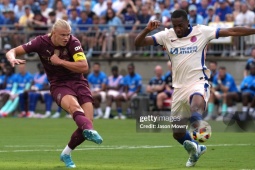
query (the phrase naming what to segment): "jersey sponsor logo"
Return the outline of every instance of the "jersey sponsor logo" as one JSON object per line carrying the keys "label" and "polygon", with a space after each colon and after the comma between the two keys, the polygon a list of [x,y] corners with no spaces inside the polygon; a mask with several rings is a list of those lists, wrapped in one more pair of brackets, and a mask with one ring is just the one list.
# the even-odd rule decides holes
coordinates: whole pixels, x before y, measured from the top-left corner
{"label": "jersey sponsor logo", "polygon": [[170,54],[176,55],[179,54],[188,54],[197,52],[197,48],[198,50],[197,46],[190,46],[192,47],[187,47],[175,48],[171,48],[170,50]]}
{"label": "jersey sponsor logo", "polygon": [[75,49],[75,51],[77,51],[81,49],[81,46],[77,46],[73,49]]}

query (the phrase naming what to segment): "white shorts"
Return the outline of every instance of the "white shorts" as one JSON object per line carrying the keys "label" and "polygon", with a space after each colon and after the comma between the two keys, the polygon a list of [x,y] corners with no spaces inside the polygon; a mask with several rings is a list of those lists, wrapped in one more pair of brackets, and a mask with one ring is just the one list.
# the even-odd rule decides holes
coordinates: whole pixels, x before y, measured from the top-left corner
{"label": "white shorts", "polygon": [[101,102],[105,102],[106,100],[106,92],[104,91],[100,91],[99,93],[101,97]]}
{"label": "white shorts", "polygon": [[111,96],[116,97],[120,94],[119,91],[113,90],[109,90],[107,93],[108,96]]}
{"label": "white shorts", "polygon": [[176,89],[175,87],[174,92],[172,98],[171,112],[173,116],[180,116],[183,118],[188,118],[191,116],[190,105],[190,100],[193,94],[199,94],[203,97],[206,104],[206,106],[210,96],[210,89],[209,85],[207,81],[200,81],[188,87]]}
{"label": "white shorts", "polygon": [[123,92],[121,95],[123,96],[126,101],[127,99],[127,97],[132,95],[132,98],[131,99],[137,96],[137,93],[132,92],[128,92],[128,94],[127,94]]}

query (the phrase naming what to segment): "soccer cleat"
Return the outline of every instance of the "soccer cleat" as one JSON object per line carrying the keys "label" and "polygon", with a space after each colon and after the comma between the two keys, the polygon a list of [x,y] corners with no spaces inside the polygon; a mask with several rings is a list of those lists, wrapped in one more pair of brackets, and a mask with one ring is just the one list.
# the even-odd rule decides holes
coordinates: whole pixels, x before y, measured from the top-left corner
{"label": "soccer cleat", "polygon": [[65,163],[66,167],[71,168],[75,168],[76,166],[72,160],[71,157],[71,155],[63,154],[60,155],[60,160]]}
{"label": "soccer cleat", "polygon": [[97,144],[101,144],[103,141],[102,137],[99,135],[97,131],[93,130],[90,130],[86,129],[83,131],[83,135],[85,138],[86,139],[93,142]]}
{"label": "soccer cleat", "polygon": [[196,163],[201,155],[205,153],[207,149],[206,146],[202,145],[198,145],[195,143],[191,141],[186,140],[183,145],[184,145],[185,150],[186,149],[190,156],[186,164],[186,167],[190,167],[195,166]]}
{"label": "soccer cleat", "polygon": [[198,159],[197,144],[191,141],[187,140],[185,141],[184,141],[183,145],[185,149],[188,153],[189,154],[189,158],[186,164],[186,167],[191,167],[195,165]]}

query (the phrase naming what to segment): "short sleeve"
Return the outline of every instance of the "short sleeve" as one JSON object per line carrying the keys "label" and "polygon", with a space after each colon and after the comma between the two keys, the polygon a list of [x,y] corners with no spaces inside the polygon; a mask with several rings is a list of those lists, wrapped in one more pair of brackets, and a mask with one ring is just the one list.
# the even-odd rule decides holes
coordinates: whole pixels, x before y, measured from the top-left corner
{"label": "short sleeve", "polygon": [[208,40],[209,41],[213,39],[217,39],[219,38],[219,34],[220,28],[210,27],[211,26],[200,25],[200,28],[203,34],[204,34],[204,38],[205,36]]}
{"label": "short sleeve", "polygon": [[41,42],[40,37],[35,37],[35,38],[25,44],[22,45],[23,49],[27,52],[26,53],[38,52],[38,47],[41,47]]}
{"label": "short sleeve", "polygon": [[154,45],[156,46],[159,45],[163,45],[164,39],[166,36],[166,32],[165,31],[161,31],[151,36],[152,37],[154,41]]}
{"label": "short sleeve", "polygon": [[81,60],[85,60],[86,58],[82,48],[82,46],[79,40],[78,39],[74,39],[70,44],[69,47],[69,51],[70,55],[74,58],[75,61]]}

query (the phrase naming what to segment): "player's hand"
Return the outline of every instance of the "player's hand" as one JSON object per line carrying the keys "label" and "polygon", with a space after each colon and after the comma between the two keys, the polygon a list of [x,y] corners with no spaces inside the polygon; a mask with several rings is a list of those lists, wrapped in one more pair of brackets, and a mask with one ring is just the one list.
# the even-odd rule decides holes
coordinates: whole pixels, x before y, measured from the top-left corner
{"label": "player's hand", "polygon": [[55,51],[53,56],[51,56],[50,60],[53,65],[61,65],[62,61],[58,56],[59,55],[55,54]]}
{"label": "player's hand", "polygon": [[152,20],[154,21],[149,21],[149,22],[146,27],[146,29],[149,29],[147,30],[152,31],[156,29],[161,25],[160,21],[156,20]]}
{"label": "player's hand", "polygon": [[26,61],[21,59],[12,59],[8,60],[10,63],[13,68],[15,65],[24,64],[26,63]]}

